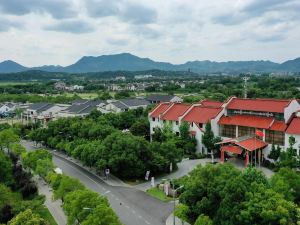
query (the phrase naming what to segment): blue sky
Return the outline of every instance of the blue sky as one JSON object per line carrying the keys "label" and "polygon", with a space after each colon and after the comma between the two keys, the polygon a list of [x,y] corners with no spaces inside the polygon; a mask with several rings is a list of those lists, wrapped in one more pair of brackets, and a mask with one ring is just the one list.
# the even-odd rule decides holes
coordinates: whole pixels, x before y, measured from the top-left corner
{"label": "blue sky", "polygon": [[174,63],[181,63],[192,60],[213,60],[217,61],[240,60],[269,60],[280,62],[300,56],[300,0],[294,0],[162,0],[37,0],[0,0],[0,61],[11,59],[27,66],[34,66],[48,64],[54,64],[69,65],[85,55],[93,55],[112,54],[127,52],[143,57],[148,57],[158,61],[166,61]]}

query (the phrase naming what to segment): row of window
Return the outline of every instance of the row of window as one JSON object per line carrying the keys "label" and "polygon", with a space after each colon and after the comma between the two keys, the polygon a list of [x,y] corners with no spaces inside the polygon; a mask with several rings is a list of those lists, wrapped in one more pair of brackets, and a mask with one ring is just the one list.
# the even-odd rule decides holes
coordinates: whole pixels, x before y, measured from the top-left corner
{"label": "row of window", "polygon": [[[265,131],[265,142],[272,144],[284,146],[285,144],[285,133],[280,131],[266,130]],[[221,126],[220,127],[220,133],[219,135],[223,137],[234,138],[236,138],[236,126],[234,125],[223,125]],[[255,134],[255,128],[250,127],[238,126],[238,137],[245,136],[254,136]]]}
{"label": "row of window", "polygon": [[283,113],[263,112],[256,111],[242,110],[235,110],[229,109],[227,110],[227,114],[228,116],[239,115],[252,115],[266,117],[272,117],[276,119],[277,120],[283,121],[284,119],[284,115]]}

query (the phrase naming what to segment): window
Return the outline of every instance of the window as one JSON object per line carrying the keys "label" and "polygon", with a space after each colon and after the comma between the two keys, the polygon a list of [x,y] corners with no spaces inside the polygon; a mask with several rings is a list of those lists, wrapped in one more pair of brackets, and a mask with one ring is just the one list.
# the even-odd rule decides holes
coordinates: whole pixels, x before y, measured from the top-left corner
{"label": "window", "polygon": [[235,138],[236,136],[236,126],[234,125],[222,125],[224,126],[220,126],[220,136],[232,138]]}
{"label": "window", "polygon": [[265,140],[267,143],[283,146],[285,145],[285,136],[284,132],[278,131],[266,130],[265,136]]}
{"label": "window", "polygon": [[176,121],[176,125],[180,124],[179,123],[179,121]]}
{"label": "window", "polygon": [[192,128],[193,126],[193,122],[189,125],[191,125]]}
{"label": "window", "polygon": [[238,137],[245,136],[254,136],[255,134],[255,128],[242,126],[238,126]]}
{"label": "window", "polygon": [[179,132],[176,132],[176,135],[179,136]]}
{"label": "window", "polygon": [[197,124],[199,125],[199,128],[203,128],[203,124],[201,123]]}
{"label": "window", "polygon": [[152,117],[152,121],[155,121],[155,117]]}

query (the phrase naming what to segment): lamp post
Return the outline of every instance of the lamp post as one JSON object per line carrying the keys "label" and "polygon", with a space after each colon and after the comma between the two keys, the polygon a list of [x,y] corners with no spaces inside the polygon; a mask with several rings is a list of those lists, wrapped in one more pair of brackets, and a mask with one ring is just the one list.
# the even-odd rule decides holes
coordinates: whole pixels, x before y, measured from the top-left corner
{"label": "lamp post", "polygon": [[179,187],[178,188],[173,190],[173,203],[174,201],[173,210],[173,225],[175,225],[175,208],[176,206],[175,197],[178,190],[184,187],[184,185],[183,185]]}

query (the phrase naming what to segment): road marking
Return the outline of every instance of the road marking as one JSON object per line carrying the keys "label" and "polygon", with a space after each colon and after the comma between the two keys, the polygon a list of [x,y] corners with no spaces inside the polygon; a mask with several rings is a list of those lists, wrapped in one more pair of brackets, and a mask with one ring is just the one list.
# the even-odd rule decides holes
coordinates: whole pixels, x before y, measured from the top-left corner
{"label": "road marking", "polygon": [[107,191],[101,195],[105,195],[109,193],[110,193],[110,191]]}
{"label": "road marking", "polygon": [[[68,163],[68,165],[76,170],[84,176],[86,177],[93,182],[98,186],[103,189],[104,189],[103,187],[98,184],[95,180],[91,178],[87,175],[74,166],[72,165],[70,164],[72,163]],[[146,224],[150,225],[150,223],[146,220],[142,219],[144,218],[139,215],[138,217],[142,220],[143,220],[147,223]],[[123,205],[128,209],[130,209],[130,207],[124,204]],[[111,195],[112,196],[116,198],[114,194],[112,192]],[[64,160],[57,158],[62,161]]]}

